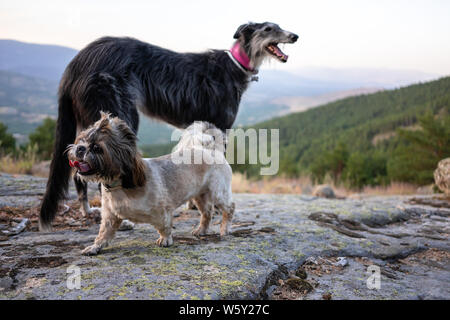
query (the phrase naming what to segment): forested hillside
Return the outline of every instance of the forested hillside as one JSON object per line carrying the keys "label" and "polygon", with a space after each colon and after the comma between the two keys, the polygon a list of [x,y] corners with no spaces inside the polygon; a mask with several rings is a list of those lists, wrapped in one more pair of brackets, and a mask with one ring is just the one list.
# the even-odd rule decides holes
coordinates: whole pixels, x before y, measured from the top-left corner
{"label": "forested hillside", "polygon": [[58,87],[58,83],[43,79],[25,75],[13,72],[0,70],[0,121],[8,126],[9,132],[27,135],[33,131],[46,117],[55,117],[57,113],[56,93]]}
{"label": "forested hillside", "polygon": [[[300,113],[293,114],[257,124],[254,128],[274,128],[280,130],[280,174],[295,176],[305,173],[310,173],[319,181],[328,173],[337,181],[348,180],[352,186],[387,183],[391,180],[405,180],[417,183],[428,183],[432,177],[427,173],[425,178],[415,180],[413,171],[410,175],[397,176],[394,168],[404,169],[396,160],[401,159],[428,158],[450,156],[450,78],[446,77],[438,80],[422,84],[418,84],[395,90],[349,98]],[[255,176],[259,170],[256,166],[240,165],[235,168]],[[416,140],[422,140],[429,152],[418,152]],[[424,133],[421,128],[428,125],[428,131]],[[415,131],[416,136],[422,134],[427,137],[413,137]],[[351,175],[360,176],[352,181]],[[433,142],[438,144],[433,150]],[[361,180],[361,175],[366,177]],[[436,152],[436,148],[442,148]]]}

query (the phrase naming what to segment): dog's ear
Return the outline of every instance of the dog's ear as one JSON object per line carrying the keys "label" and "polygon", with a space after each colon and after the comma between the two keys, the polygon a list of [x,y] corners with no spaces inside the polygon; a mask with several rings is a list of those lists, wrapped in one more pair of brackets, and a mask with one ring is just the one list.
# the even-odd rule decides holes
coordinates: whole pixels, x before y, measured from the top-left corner
{"label": "dog's ear", "polygon": [[144,186],[146,181],[145,166],[144,162],[142,160],[141,156],[137,150],[136,143],[137,138],[135,134],[126,123],[126,122],[118,118],[112,118],[112,125],[117,131],[118,137],[123,149],[127,150],[123,156],[122,163],[121,173],[122,187],[128,189]]}
{"label": "dog's ear", "polygon": [[146,182],[145,165],[140,155],[136,154],[132,159],[129,165],[125,165],[122,169],[122,174],[121,178],[122,182],[122,187],[127,189],[131,189],[144,186]]}
{"label": "dog's ear", "polygon": [[117,132],[119,136],[121,141],[125,141],[129,146],[135,146],[137,141],[137,137],[133,130],[128,126],[126,122],[122,120],[117,117],[116,117],[111,120],[111,123],[113,127]]}
{"label": "dog's ear", "polygon": [[102,111],[100,111],[101,118],[100,119],[97,123],[97,127],[99,130],[106,129],[110,129],[110,113],[106,113]]}
{"label": "dog's ear", "polygon": [[253,33],[255,31],[253,23],[246,23],[248,24],[243,24],[240,26],[239,26],[234,35],[234,39],[238,39],[243,35],[245,35]]}
{"label": "dog's ear", "polygon": [[100,111],[100,115],[102,120],[106,118],[107,118],[109,119],[111,115],[111,113],[102,111]]}

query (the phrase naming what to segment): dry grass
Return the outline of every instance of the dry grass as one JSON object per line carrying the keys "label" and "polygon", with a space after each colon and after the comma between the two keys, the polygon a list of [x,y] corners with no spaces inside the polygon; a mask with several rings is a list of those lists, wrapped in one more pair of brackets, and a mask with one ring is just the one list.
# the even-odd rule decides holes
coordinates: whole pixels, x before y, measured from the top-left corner
{"label": "dry grass", "polygon": [[31,174],[33,165],[34,165],[38,162],[37,151],[37,147],[29,147],[24,151],[19,151],[17,155],[14,156],[9,154],[0,156],[0,172],[3,172],[11,174]]}
{"label": "dry grass", "polygon": [[[278,194],[303,194],[310,195],[315,187],[310,178],[306,176],[298,178],[273,177],[260,180],[255,180],[249,179],[244,175],[240,173],[233,174],[232,189],[234,193]],[[334,189],[337,196],[346,197],[357,194],[372,196],[383,195],[407,195],[418,194],[418,186],[410,184],[394,182],[387,186],[367,187],[360,191],[348,189],[343,186],[337,186],[332,183],[331,179],[326,178],[325,184],[329,185]],[[429,188],[425,188],[425,190],[419,193],[429,193]]]}
{"label": "dry grass", "polygon": [[412,195],[418,193],[418,186],[406,183],[392,182],[389,186],[364,187],[361,193],[369,195]]}
{"label": "dry grass", "polygon": [[[262,193],[269,194],[291,193],[300,194],[305,191],[309,192],[305,188],[307,185],[306,181],[302,181],[306,178],[291,179],[278,177],[276,178],[267,178],[260,180],[250,180],[244,175],[240,173],[234,173],[232,181],[232,188],[233,192],[238,193]],[[305,179],[309,181],[309,177]]]}
{"label": "dry grass", "polygon": [[[303,194],[310,195],[314,189],[315,185],[311,181],[310,177],[304,176],[298,178],[274,177],[268,177],[258,180],[249,179],[244,175],[240,173],[234,173],[232,181],[232,189],[234,193],[276,194]],[[37,157],[35,148],[29,148],[28,150],[19,152],[18,156],[6,155],[0,157],[0,172],[12,174],[31,174],[37,176],[48,177],[49,161],[39,162]],[[421,193],[432,194],[431,187],[423,188],[420,193],[417,186],[405,183],[392,183],[388,186],[366,187],[360,191],[351,190],[341,186],[335,186],[328,176],[325,180],[325,184],[330,185],[338,196],[345,197],[357,194],[373,196],[380,195],[409,195]]]}
{"label": "dry grass", "polygon": [[11,174],[30,174],[32,165],[30,162],[16,159],[9,155],[7,155],[0,158],[0,171],[3,172]]}
{"label": "dry grass", "polygon": [[[269,177],[258,180],[249,179],[244,175],[240,173],[233,173],[232,187],[233,193],[249,193],[272,194],[302,194],[311,195],[315,187],[310,177],[306,176],[302,176],[298,178],[289,178],[277,176],[278,177]],[[331,186],[339,196],[346,196],[352,192],[342,187],[338,187],[333,184],[330,179],[326,178],[325,183]]]}

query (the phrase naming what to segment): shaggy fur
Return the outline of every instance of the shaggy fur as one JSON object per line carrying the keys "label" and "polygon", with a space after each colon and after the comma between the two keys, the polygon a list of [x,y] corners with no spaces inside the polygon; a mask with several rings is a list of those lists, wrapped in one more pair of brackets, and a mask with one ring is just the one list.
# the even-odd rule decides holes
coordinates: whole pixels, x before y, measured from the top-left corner
{"label": "shaggy fur", "polygon": [[[247,88],[252,75],[256,73],[264,58],[273,57],[285,63],[287,56],[281,57],[272,51],[278,43],[294,43],[299,36],[283,30],[277,24],[267,23],[249,23],[240,26],[233,36],[250,58],[251,68],[248,72],[238,67],[224,50],[212,50],[202,53],[178,53],[131,38],[120,38],[106,37],[95,41],[79,52],[67,67],[60,83],[59,92],[59,105],[55,144],[46,191],[40,210],[40,222],[41,230],[49,230],[56,213],[59,201],[63,199],[67,190],[70,171],[64,151],[66,146],[74,142],[76,135],[99,119],[101,109],[125,121],[135,134],[138,129],[138,109],[150,117],[159,119],[180,128],[185,128],[195,121],[208,121],[221,130],[230,129],[235,120],[242,95]],[[76,176],[74,180],[82,206],[83,212],[87,214],[90,210],[87,200],[86,184]]]}
{"label": "shaggy fur", "polygon": [[[210,223],[212,211],[215,205],[222,211],[223,217],[220,232],[222,236],[227,235],[230,231],[231,220],[234,212],[231,190],[231,168],[227,162],[222,151],[224,138],[222,132],[216,129],[215,134],[210,131],[215,129],[212,125],[205,122],[196,123],[187,129],[173,153],[169,155],[152,159],[142,159],[137,151],[135,135],[123,121],[103,113],[101,119],[78,136],[75,143],[69,146],[68,151],[69,160],[76,164],[78,177],[84,181],[96,181],[102,183],[102,220],[99,233],[93,245],[86,248],[82,254],[91,255],[98,254],[113,237],[124,218],[135,222],[150,223],[156,228],[160,236],[156,243],[161,246],[172,246],[172,216],[175,209],[192,197],[202,215],[199,227],[193,231],[194,236],[206,234]],[[204,162],[200,164],[176,164],[171,160],[176,156],[181,159],[185,152],[201,152]],[[131,182],[136,186],[132,190],[123,185]]]}

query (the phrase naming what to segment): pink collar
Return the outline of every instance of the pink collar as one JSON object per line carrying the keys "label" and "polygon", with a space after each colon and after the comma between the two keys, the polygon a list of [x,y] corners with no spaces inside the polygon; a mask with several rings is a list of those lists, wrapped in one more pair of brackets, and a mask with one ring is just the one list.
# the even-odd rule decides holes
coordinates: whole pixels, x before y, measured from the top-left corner
{"label": "pink collar", "polygon": [[239,41],[236,41],[232,48],[231,47],[230,52],[232,56],[243,68],[247,70],[247,71],[254,72],[254,70],[250,65],[250,59],[243,49],[241,47]]}

